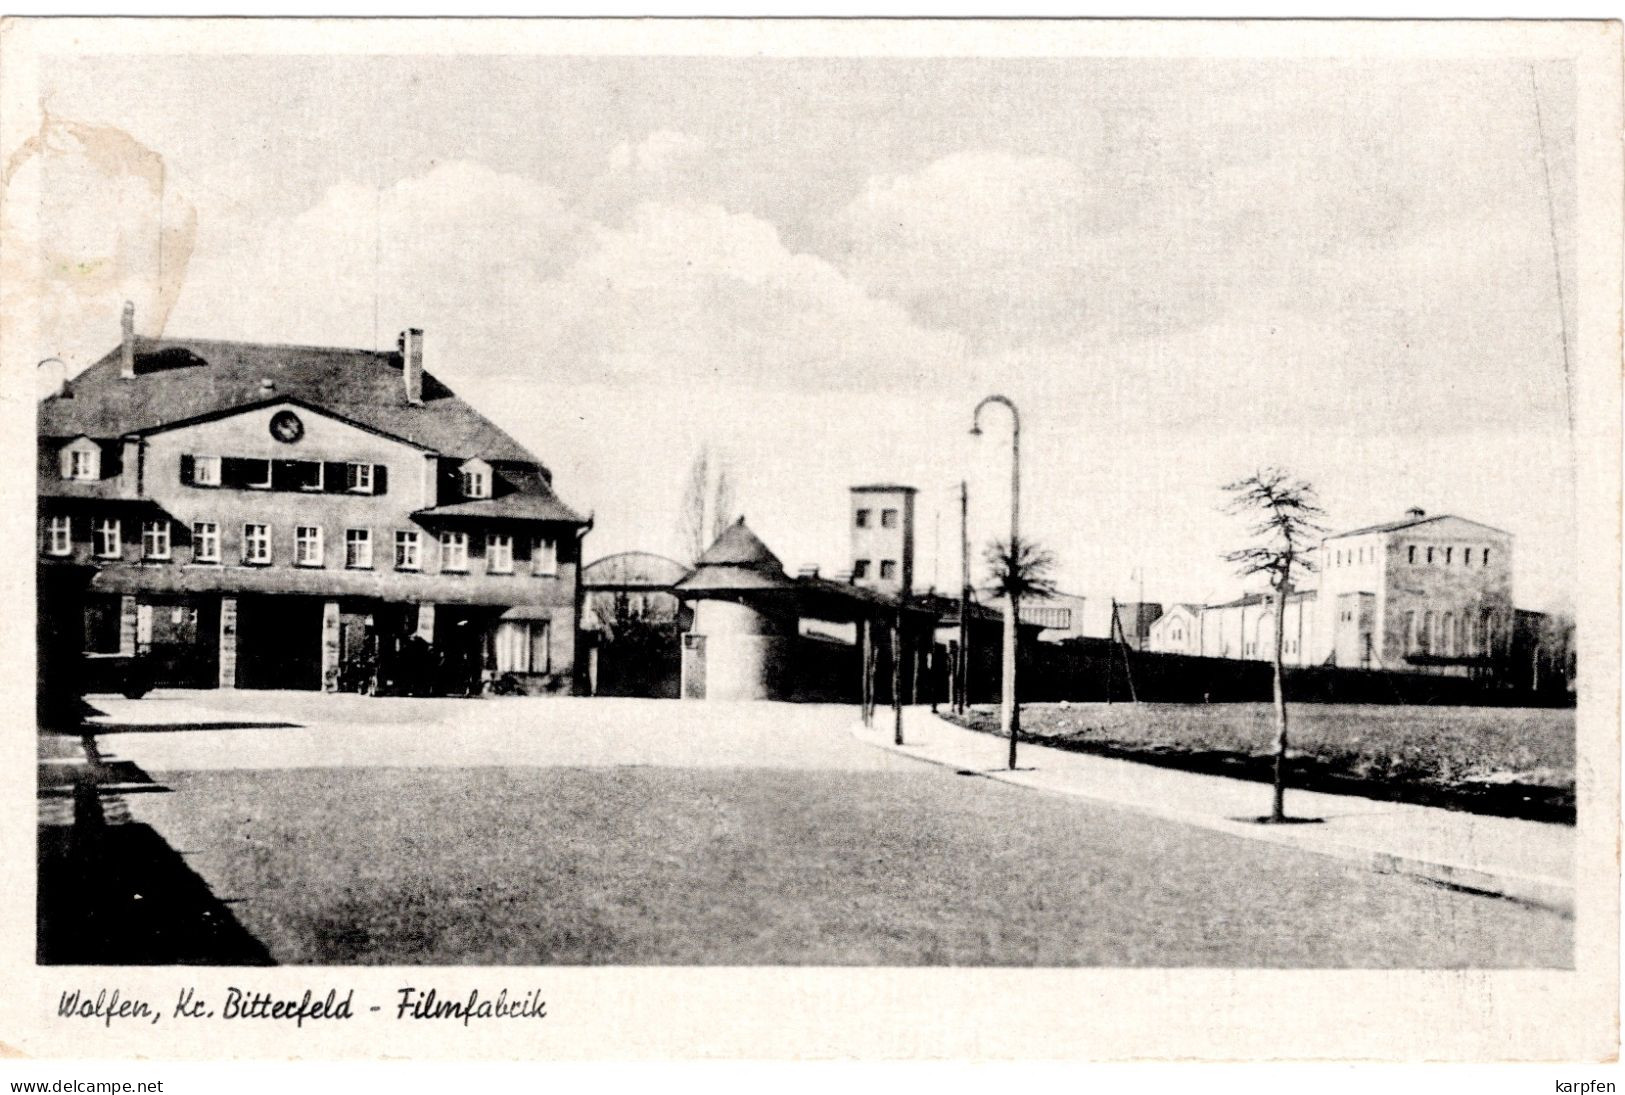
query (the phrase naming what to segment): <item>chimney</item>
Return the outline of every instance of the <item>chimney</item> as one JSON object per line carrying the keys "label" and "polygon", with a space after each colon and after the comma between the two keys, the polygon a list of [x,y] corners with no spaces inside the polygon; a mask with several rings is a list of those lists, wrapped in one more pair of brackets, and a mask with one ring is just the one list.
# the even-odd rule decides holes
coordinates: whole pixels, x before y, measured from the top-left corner
{"label": "chimney", "polygon": [[260,391],[262,395],[268,396],[275,393],[276,389],[276,385],[273,379],[267,377],[261,379],[260,386]]}
{"label": "chimney", "polygon": [[811,578],[818,578],[820,575],[820,569],[818,565],[807,565],[801,567],[798,572],[798,577]]}
{"label": "chimney", "polygon": [[401,335],[399,344],[401,348],[403,377],[407,404],[422,405],[423,372],[422,349],[423,330],[418,328],[409,328]]}
{"label": "chimney", "polygon": [[1406,511],[1406,516],[1408,519],[1417,520],[1426,516],[1425,510],[1419,507],[1413,506]]}
{"label": "chimney", "polygon": [[123,305],[122,320],[121,368],[120,376],[124,379],[131,379],[135,377],[134,317],[135,311],[133,302],[127,301]]}

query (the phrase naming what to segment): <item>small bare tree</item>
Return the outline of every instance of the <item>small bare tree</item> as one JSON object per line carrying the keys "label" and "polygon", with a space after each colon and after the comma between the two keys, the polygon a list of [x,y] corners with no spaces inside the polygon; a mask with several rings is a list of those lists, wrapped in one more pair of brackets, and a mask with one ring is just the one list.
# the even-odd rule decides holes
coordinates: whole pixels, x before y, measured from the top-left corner
{"label": "small bare tree", "polygon": [[[989,572],[989,591],[1007,599],[1008,615],[1006,620],[1002,670],[1006,681],[1013,682],[1015,677],[1020,603],[1025,599],[1051,597],[1057,588],[1052,576],[1056,560],[1051,552],[1031,542],[1018,539],[1013,541],[996,540],[989,545],[984,556]],[[1009,769],[1015,770],[1020,725],[1019,706],[1012,688],[1007,694],[1009,698]]]}
{"label": "small bare tree", "polygon": [[1246,518],[1252,545],[1223,555],[1243,577],[1266,574],[1275,595],[1273,696],[1277,722],[1271,822],[1285,822],[1284,801],[1285,768],[1288,745],[1288,718],[1284,695],[1283,657],[1286,607],[1296,573],[1310,573],[1316,568],[1309,553],[1324,528],[1315,520],[1324,515],[1312,486],[1273,466],[1222,486],[1228,497],[1224,509],[1228,514]]}
{"label": "small bare tree", "polygon": [[689,563],[696,561],[704,552],[736,519],[733,485],[726,460],[714,456],[708,446],[702,446],[691,462],[678,512],[678,539]]}

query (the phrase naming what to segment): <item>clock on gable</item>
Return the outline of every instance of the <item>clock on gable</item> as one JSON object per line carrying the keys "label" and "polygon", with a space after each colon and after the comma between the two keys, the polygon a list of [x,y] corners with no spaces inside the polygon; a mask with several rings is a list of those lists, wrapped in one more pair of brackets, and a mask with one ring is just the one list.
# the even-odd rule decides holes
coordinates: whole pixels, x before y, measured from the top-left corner
{"label": "clock on gable", "polygon": [[276,413],[270,421],[270,433],[276,440],[286,443],[296,442],[302,438],[305,429],[302,421],[295,413],[289,410],[283,410]]}

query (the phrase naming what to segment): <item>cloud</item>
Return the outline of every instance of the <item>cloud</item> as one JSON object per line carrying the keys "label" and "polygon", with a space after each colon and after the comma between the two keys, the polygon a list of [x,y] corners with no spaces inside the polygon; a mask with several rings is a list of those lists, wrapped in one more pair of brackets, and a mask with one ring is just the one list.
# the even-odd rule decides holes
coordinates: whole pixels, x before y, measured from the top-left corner
{"label": "cloud", "polygon": [[714,200],[718,172],[722,168],[707,141],[675,130],[663,129],[652,132],[638,142],[624,141],[613,148],[607,156],[603,171],[591,182],[579,204],[582,211],[608,224],[622,224],[630,211],[647,202],[694,205]]}
{"label": "cloud", "polygon": [[574,362],[587,377],[637,381],[706,380],[773,388],[824,390],[863,386],[918,386],[961,353],[957,339],[917,327],[899,305],[869,296],[826,260],[787,250],[774,226],[757,218],[711,206],[641,203],[621,227],[596,226],[592,245],[570,269],[543,285],[545,358]]}
{"label": "cloud", "polygon": [[381,189],[350,180],[330,186],[315,205],[293,216],[249,223],[227,217],[204,227],[208,254],[190,280],[177,313],[177,329],[193,335],[350,346],[372,346],[376,308],[379,343],[393,345],[395,332],[409,324],[433,329],[437,338],[459,331],[467,351],[484,359],[505,360],[508,335],[540,321],[534,309],[542,279],[567,267],[587,240],[587,225],[559,191],[526,178],[455,160]]}
{"label": "cloud", "polygon": [[924,325],[958,330],[979,346],[996,346],[1033,340],[1063,338],[1079,329],[1093,311],[1084,290],[1090,277],[1091,239],[1110,229],[1091,197],[1089,180],[1078,166],[1053,156],[1023,157],[991,152],[960,152],[938,159],[915,173],[871,178],[862,193],[837,214],[831,231],[843,249],[843,266],[868,290],[903,304]]}
{"label": "cloud", "polygon": [[[459,376],[523,376],[555,384],[614,382],[669,384],[719,382],[757,387],[837,390],[863,385],[918,386],[961,355],[960,339],[920,328],[898,304],[871,296],[824,259],[788,250],[775,227],[759,218],[691,200],[641,201],[610,221],[596,219],[552,187],[469,162],[449,162],[380,190],[353,181],[333,185],[311,209],[235,235],[216,227],[210,257],[188,285],[177,326],[191,334],[335,345],[371,345],[376,292],[379,344],[392,346],[395,332],[408,324],[425,327],[433,367],[455,386]],[[612,155],[634,173],[693,152],[693,143],[667,133]]]}

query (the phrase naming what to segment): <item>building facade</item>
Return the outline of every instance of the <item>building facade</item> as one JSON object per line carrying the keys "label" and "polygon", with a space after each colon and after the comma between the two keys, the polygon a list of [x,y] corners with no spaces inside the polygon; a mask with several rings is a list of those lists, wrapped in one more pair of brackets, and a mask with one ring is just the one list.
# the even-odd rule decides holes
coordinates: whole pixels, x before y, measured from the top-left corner
{"label": "building facade", "polygon": [[[1225,604],[1205,607],[1200,614],[1198,651],[1202,656],[1248,660],[1273,660],[1275,635],[1275,598],[1273,593],[1252,593]],[[1295,666],[1314,664],[1314,638],[1319,607],[1315,591],[1299,591],[1289,594],[1286,605],[1283,644],[1283,663]]]}
{"label": "building facade", "polygon": [[851,582],[834,581],[811,574],[787,575],[779,559],[740,518],[709,547],[675,591],[693,611],[682,641],[681,692],[683,698],[717,700],[809,700],[823,702],[853,702],[889,693],[894,655],[903,696],[913,697],[929,686],[931,637],[936,614],[921,604]]}
{"label": "building facade", "polygon": [[1412,508],[1403,519],[1327,537],[1320,546],[1319,580],[1323,609],[1316,638],[1316,664],[1465,674],[1507,658],[1513,628],[1512,535],[1489,526],[1451,515],[1432,516]]}
{"label": "building facade", "polygon": [[395,353],[198,340],[137,338],[128,307],[120,346],[40,403],[38,492],[41,571],[57,603],[39,607],[82,615],[85,651],[148,656],[169,685],[373,691],[571,691],[575,678],[580,544],[591,523],[559,500],[541,461],[424,370],[422,331],[404,332]]}
{"label": "building facade", "polygon": [[917,492],[914,487],[888,484],[853,486],[850,491],[849,516],[852,550],[852,582],[857,586],[892,595],[906,595],[913,591],[915,499]]}
{"label": "building facade", "polygon": [[1197,655],[1201,654],[1201,622],[1204,606],[1198,604],[1176,603],[1155,619],[1149,627],[1146,648],[1152,652]]}
{"label": "building facade", "polygon": [[1042,598],[1029,598],[1022,601],[1019,610],[1021,623],[1040,629],[1040,641],[1056,642],[1087,636],[1085,611],[1087,604],[1086,597],[1057,592]]}

